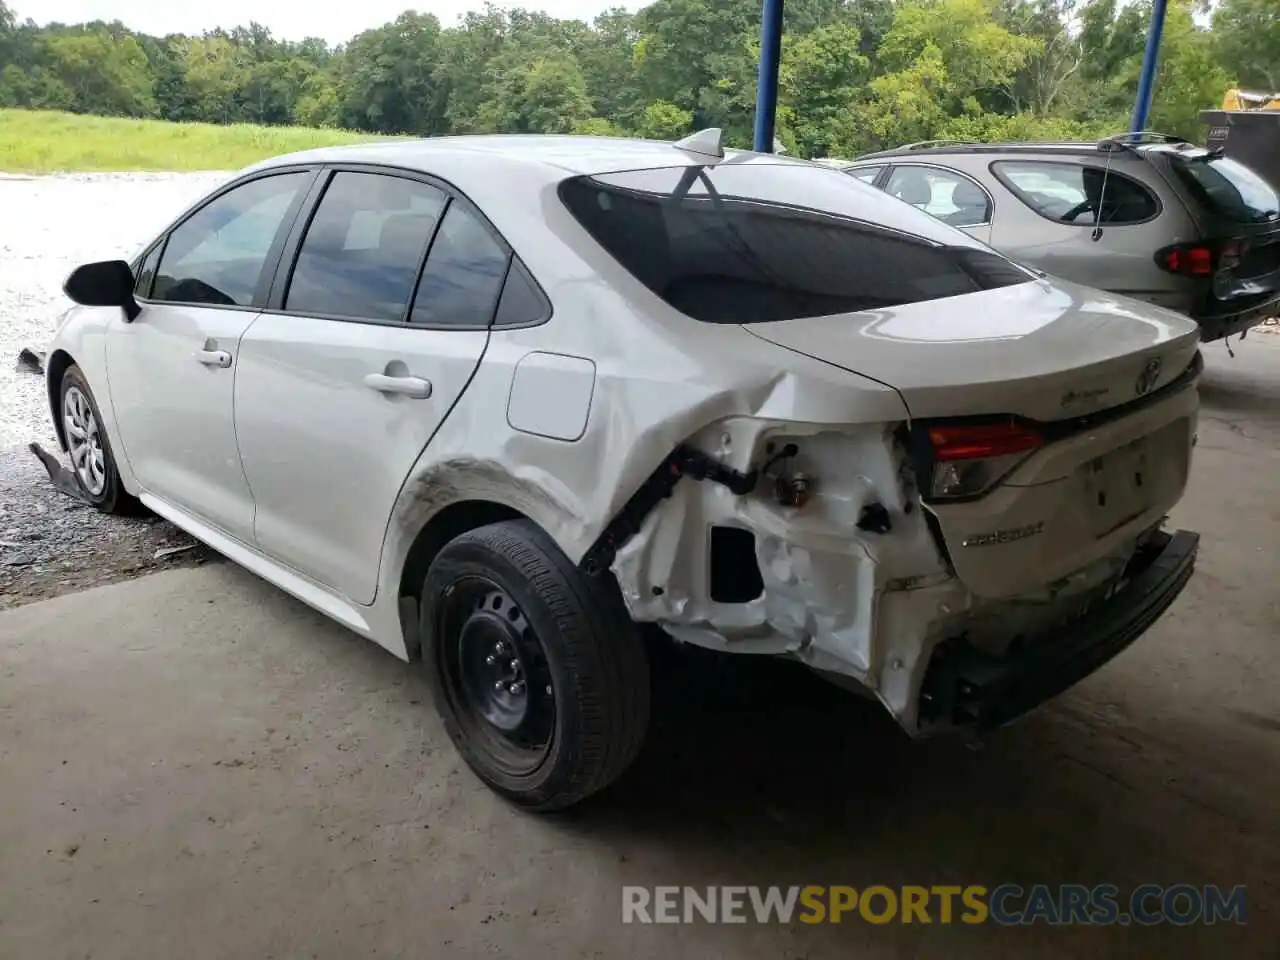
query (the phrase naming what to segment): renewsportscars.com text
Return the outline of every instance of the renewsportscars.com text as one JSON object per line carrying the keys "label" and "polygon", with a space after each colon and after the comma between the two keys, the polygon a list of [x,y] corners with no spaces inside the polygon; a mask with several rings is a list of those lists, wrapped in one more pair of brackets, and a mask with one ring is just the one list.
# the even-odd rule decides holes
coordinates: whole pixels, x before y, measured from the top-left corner
{"label": "renewsportscars.com text", "polygon": [[801,923],[814,924],[850,922],[922,924],[1083,925],[1184,925],[1246,922],[1246,888],[1183,884],[1164,886],[1147,883],[1124,893],[1116,885],[1042,884],[1027,886],[1006,884],[993,887],[979,885],[887,886],[710,886],[626,886],[622,888],[622,919],[624,923]]}

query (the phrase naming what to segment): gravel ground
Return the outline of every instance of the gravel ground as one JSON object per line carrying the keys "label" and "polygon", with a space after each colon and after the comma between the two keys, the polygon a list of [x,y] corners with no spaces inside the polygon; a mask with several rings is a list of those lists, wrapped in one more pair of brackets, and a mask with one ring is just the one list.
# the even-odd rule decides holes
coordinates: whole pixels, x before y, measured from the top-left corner
{"label": "gravel ground", "polygon": [[0,323],[0,609],[136,575],[155,568],[204,562],[211,555],[204,546],[156,559],[155,551],[194,543],[184,533],[153,516],[131,519],[105,517],[56,491],[39,461],[25,448],[32,440],[56,452],[42,378],[20,367],[16,361],[22,347],[44,352],[60,315],[71,305],[60,290],[66,275],[80,262],[130,256],[172,217],[228,176],[222,173],[83,175],[25,178],[0,175]]}
{"label": "gravel ground", "polygon": [[201,564],[216,555],[172,525],[151,514],[133,518],[107,516],[55,490],[39,460],[25,450],[0,453],[0,611],[56,595],[129,578],[155,569]]}

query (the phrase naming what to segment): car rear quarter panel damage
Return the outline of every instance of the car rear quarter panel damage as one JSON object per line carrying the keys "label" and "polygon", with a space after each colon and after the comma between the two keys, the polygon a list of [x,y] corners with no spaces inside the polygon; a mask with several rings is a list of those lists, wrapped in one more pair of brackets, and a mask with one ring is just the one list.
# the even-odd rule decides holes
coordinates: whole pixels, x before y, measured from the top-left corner
{"label": "car rear quarter panel damage", "polygon": [[[908,707],[928,651],[918,638],[937,618],[937,605],[961,602],[916,501],[905,450],[897,437],[907,412],[897,392],[874,381],[763,342],[736,326],[698,325],[673,312],[651,324],[632,321],[631,329],[610,341],[602,325],[561,315],[543,329],[495,331],[484,362],[461,402],[429,445],[403,488],[388,530],[382,589],[399,594],[399,574],[417,536],[450,505],[472,500],[500,504],[537,522],[577,564],[646,479],[681,443],[692,446],[725,465],[746,473],[791,443],[798,453],[770,471],[811,477],[813,498],[802,507],[783,506],[774,496],[777,476],[761,476],[753,493],[740,497],[714,483],[683,479],[615,556],[611,567],[634,620],[659,624],[679,640],[727,650],[787,655],[876,691],[897,716]],[[595,375],[585,427],[576,442],[518,428],[530,414],[512,407],[513,387],[554,326],[573,333],[555,339],[558,354],[595,358]],[[716,527],[749,531],[764,590],[754,598],[730,603],[711,599],[711,536]],[[858,526],[871,504],[888,514],[889,529],[878,532]],[[681,325],[681,350],[674,349],[662,322]],[[578,293],[578,309],[592,313],[593,297]],[[613,304],[612,315],[627,315],[626,305]]]}

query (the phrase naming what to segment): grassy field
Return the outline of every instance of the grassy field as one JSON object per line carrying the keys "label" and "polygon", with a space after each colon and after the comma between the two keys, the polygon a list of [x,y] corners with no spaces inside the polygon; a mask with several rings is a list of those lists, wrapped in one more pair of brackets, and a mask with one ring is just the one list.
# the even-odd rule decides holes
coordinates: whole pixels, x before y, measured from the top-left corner
{"label": "grassy field", "polygon": [[249,125],[218,125],[102,117],[55,112],[0,109],[0,173],[41,173],[64,172],[234,170],[270,156],[320,146],[362,142],[381,138],[347,131],[290,127],[269,127]]}

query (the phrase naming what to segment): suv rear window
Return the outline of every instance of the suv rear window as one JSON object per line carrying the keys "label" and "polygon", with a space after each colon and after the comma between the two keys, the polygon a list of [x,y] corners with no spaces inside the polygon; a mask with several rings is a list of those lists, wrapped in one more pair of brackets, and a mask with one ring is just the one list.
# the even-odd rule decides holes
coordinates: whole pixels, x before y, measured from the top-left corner
{"label": "suv rear window", "polygon": [[1219,217],[1235,222],[1261,223],[1273,220],[1280,216],[1280,198],[1269,183],[1247,166],[1229,158],[1203,154],[1192,158],[1171,154],[1171,161],[1175,173],[1200,204]]}
{"label": "suv rear window", "polygon": [[1112,225],[1136,224],[1153,219],[1160,213],[1159,203],[1154,195],[1140,183],[1116,171],[1084,164],[1041,161],[998,161],[992,164],[992,170],[1018,199],[1044,218],[1069,225],[1092,226],[1096,221]]}
{"label": "suv rear window", "polygon": [[[668,304],[696,320],[717,323],[752,323],[841,314],[942,298],[1030,281],[1030,274],[961,233],[893,202],[836,170],[773,164],[665,168],[572,178],[561,183],[560,197],[571,213],[618,262]],[[863,219],[887,212],[920,228],[916,235]]]}

